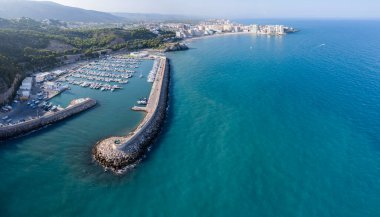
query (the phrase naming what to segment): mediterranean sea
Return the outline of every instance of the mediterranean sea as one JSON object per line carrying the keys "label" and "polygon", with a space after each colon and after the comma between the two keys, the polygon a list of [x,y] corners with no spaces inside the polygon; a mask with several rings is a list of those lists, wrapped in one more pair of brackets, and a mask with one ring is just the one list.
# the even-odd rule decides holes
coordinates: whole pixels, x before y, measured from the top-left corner
{"label": "mediterranean sea", "polygon": [[[242,20],[243,23],[286,24],[302,31],[284,36],[227,35],[188,41],[190,50],[167,54],[171,61],[171,81],[168,117],[162,132],[146,157],[134,169],[123,175],[107,172],[92,159],[91,151],[97,141],[109,136],[126,134],[142,120],[144,114],[130,111],[137,98],[148,95],[150,86],[145,79],[133,78],[121,92],[96,94],[100,91],[86,89],[78,95],[98,99],[99,106],[70,119],[23,137],[0,143],[0,216],[166,216],[251,216],[284,217],[307,216],[376,217],[380,215],[380,21],[298,20]],[[67,103],[75,96],[70,91],[54,99],[58,103]],[[152,63],[142,63],[141,69],[148,73]]]}

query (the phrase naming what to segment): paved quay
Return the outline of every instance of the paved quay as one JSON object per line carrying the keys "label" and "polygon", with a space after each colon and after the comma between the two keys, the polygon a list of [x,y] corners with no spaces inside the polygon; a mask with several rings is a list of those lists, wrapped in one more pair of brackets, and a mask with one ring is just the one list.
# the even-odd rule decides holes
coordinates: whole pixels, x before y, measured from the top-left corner
{"label": "paved quay", "polygon": [[125,136],[113,137],[108,138],[97,143],[93,150],[93,156],[100,164],[115,171],[125,168],[125,167],[134,163],[140,159],[144,154],[148,147],[158,134],[165,117],[167,104],[168,89],[170,76],[169,63],[167,58],[163,57],[160,60],[159,66],[150,94],[146,107],[133,107],[132,109],[136,111],[143,111],[147,114],[137,127],[132,132]]}

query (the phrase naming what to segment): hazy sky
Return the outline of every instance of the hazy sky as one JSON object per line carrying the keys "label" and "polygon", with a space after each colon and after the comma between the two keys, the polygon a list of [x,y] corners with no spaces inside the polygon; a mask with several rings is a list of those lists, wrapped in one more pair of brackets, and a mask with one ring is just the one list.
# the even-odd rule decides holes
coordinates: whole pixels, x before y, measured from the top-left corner
{"label": "hazy sky", "polygon": [[238,18],[287,18],[291,17],[306,18],[380,18],[380,0],[52,0],[61,4],[102,11],[113,12],[135,12],[152,13],[175,14],[211,16]]}

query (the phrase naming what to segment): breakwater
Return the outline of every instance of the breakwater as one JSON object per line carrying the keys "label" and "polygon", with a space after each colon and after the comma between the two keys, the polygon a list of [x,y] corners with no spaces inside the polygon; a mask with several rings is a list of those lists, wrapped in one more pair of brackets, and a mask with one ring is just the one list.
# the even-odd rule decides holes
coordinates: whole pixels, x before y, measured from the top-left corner
{"label": "breakwater", "polygon": [[148,147],[157,136],[165,119],[167,105],[170,74],[169,63],[167,58],[161,58],[160,61],[158,70],[150,94],[148,102],[146,107],[134,107],[133,110],[138,111],[143,111],[147,113],[142,121],[135,130],[126,136],[116,137],[111,137],[101,141],[96,144],[93,150],[93,157],[102,165],[107,168],[117,171],[135,163],[137,161],[144,155]]}
{"label": "breakwater", "polygon": [[66,108],[53,113],[47,114],[43,116],[20,123],[8,126],[4,126],[0,128],[0,140],[3,140],[19,136],[40,128],[54,123],[65,119],[86,110],[96,105],[97,104],[96,100],[90,98],[81,99],[73,100]]}

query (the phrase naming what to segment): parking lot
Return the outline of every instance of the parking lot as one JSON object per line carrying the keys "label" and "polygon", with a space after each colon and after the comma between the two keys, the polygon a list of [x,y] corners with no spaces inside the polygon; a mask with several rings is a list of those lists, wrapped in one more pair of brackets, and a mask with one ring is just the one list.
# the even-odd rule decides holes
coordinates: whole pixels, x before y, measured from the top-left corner
{"label": "parking lot", "polygon": [[34,84],[28,101],[24,101],[20,100],[18,95],[15,99],[11,104],[3,106],[0,111],[0,126],[15,124],[21,122],[43,115],[47,112],[52,110],[56,110],[59,106],[55,106],[45,100],[49,99],[48,98],[48,93],[42,89],[40,84]]}

